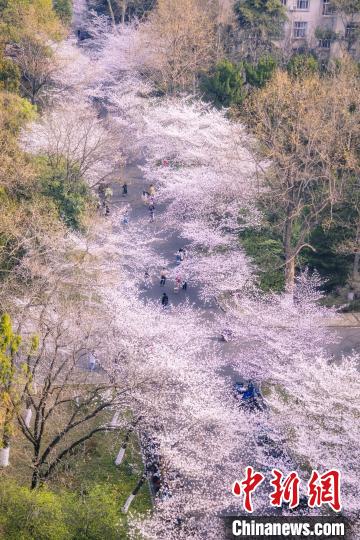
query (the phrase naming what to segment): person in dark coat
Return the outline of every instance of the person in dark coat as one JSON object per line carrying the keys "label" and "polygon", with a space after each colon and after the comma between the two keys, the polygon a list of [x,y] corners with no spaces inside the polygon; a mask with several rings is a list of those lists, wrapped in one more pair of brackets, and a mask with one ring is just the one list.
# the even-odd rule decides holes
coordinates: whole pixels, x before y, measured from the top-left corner
{"label": "person in dark coat", "polygon": [[163,307],[167,307],[169,302],[169,299],[166,293],[164,292],[162,296],[161,302]]}
{"label": "person in dark coat", "polygon": [[163,267],[160,274],[160,285],[163,286],[165,285],[166,279],[166,271],[165,267]]}

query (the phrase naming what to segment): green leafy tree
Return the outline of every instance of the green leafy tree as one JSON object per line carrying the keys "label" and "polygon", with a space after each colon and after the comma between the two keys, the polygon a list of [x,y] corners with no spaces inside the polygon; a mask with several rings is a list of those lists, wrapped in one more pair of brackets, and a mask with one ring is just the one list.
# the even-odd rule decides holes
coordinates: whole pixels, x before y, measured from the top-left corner
{"label": "green leafy tree", "polygon": [[[124,17],[120,20],[130,20],[135,17],[140,18],[145,16],[153,9],[156,4],[156,0],[120,0],[122,11],[122,16],[124,13]],[[125,13],[123,7],[125,3]]]}
{"label": "green leafy tree", "polygon": [[51,199],[58,210],[59,216],[65,223],[68,227],[78,230],[82,228],[82,219],[91,202],[91,198],[90,191],[86,183],[80,179],[67,179],[65,168],[60,166],[54,169],[48,165],[44,166],[42,163],[43,170],[40,179],[42,194]]}
{"label": "green leafy tree", "polygon": [[92,487],[86,495],[75,503],[76,513],[73,512],[73,501],[68,510],[68,517],[71,523],[71,529],[73,534],[73,538],[77,540],[100,540],[104,538],[111,540],[115,540],[124,537],[124,519],[121,515],[120,510],[120,504],[117,491],[113,486],[107,486],[103,484],[97,484]]}
{"label": "green leafy tree", "polygon": [[242,72],[242,65],[238,66],[226,59],[224,59],[217,64],[213,71],[212,75],[204,79],[202,86],[202,88],[208,98],[212,100],[217,106],[223,106],[227,107],[233,105],[241,105],[246,95],[246,92],[244,88],[244,80]]}
{"label": "green leafy tree", "polygon": [[290,76],[302,79],[310,76],[316,74],[319,70],[319,64],[317,60],[314,56],[306,54],[294,54],[290,60],[287,65],[287,70]]}
{"label": "green leafy tree", "polygon": [[14,63],[11,59],[0,57],[0,89],[5,90],[9,92],[18,92],[20,83],[20,71],[18,67]]}
{"label": "green leafy tree", "polygon": [[235,4],[235,11],[238,21],[240,37],[241,53],[254,62],[265,52],[273,49],[272,40],[278,39],[282,36],[284,23],[287,19],[286,14],[286,9],[282,4],[280,0],[238,0]]}
{"label": "green leafy tree", "polygon": [[338,257],[342,256],[353,260],[352,268],[347,277],[352,288],[359,292],[360,290],[360,181],[359,177],[350,175],[344,183],[342,194],[342,201],[334,215],[330,225],[337,229],[341,230],[342,236],[338,235],[336,238],[335,249]]}
{"label": "green leafy tree", "polygon": [[[14,142],[16,137],[27,122],[34,120],[36,115],[34,107],[25,99],[13,94],[6,92],[0,92],[0,139],[3,138],[8,141],[10,136],[12,142]],[[2,157],[3,159],[6,152],[6,148],[2,147]],[[10,152],[13,153],[14,149]]]}
{"label": "green leafy tree", "polygon": [[69,25],[71,21],[72,13],[72,5],[70,0],[54,0],[53,5],[54,9],[56,13],[64,24]]}
{"label": "green leafy tree", "polygon": [[33,0],[29,1],[19,0],[0,0],[0,40],[1,44],[18,43],[24,38],[37,37],[45,37],[44,43],[49,40],[58,40],[64,37],[64,28],[54,10],[52,0]]}
{"label": "green leafy tree", "polygon": [[[15,362],[15,358],[18,352],[21,341],[21,337],[13,332],[10,316],[5,313],[0,320],[0,421],[1,431],[0,448],[4,449],[8,449],[10,445],[10,440],[13,429],[13,419],[15,411],[15,403],[16,399],[14,395],[16,391],[16,386],[17,370]],[[7,456],[2,463],[5,467],[7,464]]]}
{"label": "green leafy tree", "polygon": [[0,441],[0,449],[2,450],[1,459],[2,466],[7,466],[8,462],[10,443],[11,438],[13,434],[13,424],[14,418],[17,414],[23,398],[23,388],[31,383],[31,374],[29,368],[30,359],[36,350],[38,345],[38,340],[36,336],[33,336],[30,341],[30,347],[23,361],[19,351],[22,340],[21,336],[13,331],[11,317],[5,312],[0,319],[0,432],[1,436]]}
{"label": "green leafy tree", "polygon": [[264,173],[264,180],[268,188],[263,195],[264,207],[276,215],[275,225],[282,239],[285,268],[286,287],[289,292],[293,291],[296,263],[300,253],[306,248],[315,250],[308,240],[315,228],[321,224],[325,213],[334,206],[334,199],[341,192],[344,181],[351,176],[357,176],[359,171],[358,149],[359,127],[359,80],[355,75],[356,66],[344,65],[337,73],[321,77],[317,74],[306,78],[292,77],[285,72],[277,71],[267,85],[253,94],[252,99],[247,101],[248,121],[259,143],[259,154],[272,164]]}
{"label": "green leafy tree", "polygon": [[254,261],[256,265],[259,285],[260,289],[266,292],[273,291],[275,292],[282,291],[284,287],[284,276],[281,271],[284,262],[283,258],[282,249],[281,237],[267,228],[259,230],[249,229],[245,230],[240,236],[240,241],[246,252]]}
{"label": "green leafy tree", "polygon": [[276,60],[273,56],[269,55],[263,55],[259,60],[257,64],[245,63],[246,82],[252,86],[259,88],[263,87],[271,78],[277,66]]}
{"label": "green leafy tree", "polygon": [[338,249],[338,245],[345,241],[349,236],[348,230],[336,223],[337,219],[336,210],[333,215],[334,221],[326,227],[326,221],[321,225],[315,228],[310,237],[309,240],[315,251],[307,248],[303,250],[300,259],[301,265],[309,267],[312,270],[316,269],[320,275],[324,280],[324,289],[327,293],[333,291],[336,287],[346,285],[351,268],[351,255],[344,253],[339,253]]}

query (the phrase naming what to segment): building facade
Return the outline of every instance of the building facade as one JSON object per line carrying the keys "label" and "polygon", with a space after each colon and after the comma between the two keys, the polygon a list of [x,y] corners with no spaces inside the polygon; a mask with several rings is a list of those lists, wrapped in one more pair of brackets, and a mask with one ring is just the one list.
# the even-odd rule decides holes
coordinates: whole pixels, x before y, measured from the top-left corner
{"label": "building facade", "polygon": [[319,57],[340,57],[347,50],[354,58],[359,59],[360,55],[359,43],[360,39],[360,13],[345,13],[334,8],[329,0],[282,0],[282,4],[286,7],[288,20],[285,24],[283,46],[291,50],[300,50],[309,49],[315,51]]}

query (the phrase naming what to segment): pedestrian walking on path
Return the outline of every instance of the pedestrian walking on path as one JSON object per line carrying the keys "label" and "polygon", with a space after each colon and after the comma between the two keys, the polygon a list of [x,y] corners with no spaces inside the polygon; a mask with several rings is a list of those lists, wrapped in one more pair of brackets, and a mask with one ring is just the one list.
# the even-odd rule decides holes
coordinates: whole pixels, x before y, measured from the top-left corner
{"label": "pedestrian walking on path", "polygon": [[182,291],[183,289],[186,293],[187,289],[187,282],[185,279],[182,283]]}
{"label": "pedestrian walking on path", "polygon": [[128,194],[128,185],[126,180],[124,180],[122,187],[123,191],[122,195],[125,196]]}
{"label": "pedestrian walking on path", "polygon": [[148,289],[150,285],[151,282],[149,270],[147,268],[144,273],[144,285],[146,289]]}
{"label": "pedestrian walking on path", "polygon": [[96,358],[94,354],[94,351],[90,351],[88,357],[88,366],[90,371],[94,371],[96,367]]}
{"label": "pedestrian walking on path", "polygon": [[181,254],[180,250],[178,250],[178,252],[176,254],[176,263],[178,266],[181,262],[182,261]]}
{"label": "pedestrian walking on path", "polygon": [[100,183],[98,187],[98,191],[99,197],[101,200],[104,200],[105,196],[105,192],[106,186],[104,183]]}
{"label": "pedestrian walking on path", "polygon": [[104,205],[105,212],[105,216],[109,216],[110,214],[110,209],[108,204],[106,202]]}
{"label": "pedestrian walking on path", "polygon": [[147,205],[149,201],[149,193],[147,191],[143,190],[141,195],[142,201],[144,205]]}
{"label": "pedestrian walking on path", "polygon": [[164,286],[166,281],[166,278],[167,276],[165,267],[163,267],[160,273],[160,286]]}
{"label": "pedestrian walking on path", "polygon": [[152,222],[154,221],[154,217],[155,207],[153,203],[149,205],[150,221]]}
{"label": "pedestrian walking on path", "polygon": [[107,201],[112,197],[113,193],[113,191],[110,186],[109,186],[105,188],[104,193],[105,200]]}
{"label": "pedestrian walking on path", "polygon": [[168,306],[169,300],[168,295],[164,292],[162,296],[162,297],[161,301],[162,305],[164,308]]}
{"label": "pedestrian walking on path", "polygon": [[123,216],[123,223],[126,227],[129,223],[129,214],[128,210],[126,210]]}
{"label": "pedestrian walking on path", "polygon": [[153,184],[150,184],[148,192],[149,192],[150,197],[154,197],[155,195],[155,188]]}
{"label": "pedestrian walking on path", "polygon": [[181,277],[178,274],[175,279],[175,286],[174,291],[177,292],[179,291],[182,281]]}
{"label": "pedestrian walking on path", "polygon": [[186,255],[185,249],[181,248],[178,251],[178,252],[180,256],[180,260],[183,261],[185,259],[185,255]]}

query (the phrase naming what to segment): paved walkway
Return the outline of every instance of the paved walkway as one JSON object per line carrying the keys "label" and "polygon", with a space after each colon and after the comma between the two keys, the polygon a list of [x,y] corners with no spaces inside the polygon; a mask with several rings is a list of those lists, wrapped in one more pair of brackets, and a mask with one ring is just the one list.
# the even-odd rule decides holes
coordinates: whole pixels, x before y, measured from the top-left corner
{"label": "paved walkway", "polygon": [[[128,183],[128,195],[123,197],[121,185],[117,184],[112,185],[113,193],[112,203],[117,206],[125,206],[130,205],[129,218],[130,225],[138,225],[139,229],[143,229],[145,237],[154,238],[154,246],[169,276],[164,287],[160,287],[160,276],[161,266],[158,267],[154,274],[150,276],[150,286],[141,290],[142,298],[160,302],[162,292],[168,293],[170,305],[176,305],[188,299],[190,303],[206,312],[210,311],[216,308],[215,304],[205,304],[199,296],[199,288],[190,281],[186,292],[180,290],[174,293],[174,274],[178,273],[184,279],[189,279],[182,270],[181,265],[176,265],[176,253],[178,249],[186,247],[186,240],[179,235],[179,231],[166,229],[164,227],[162,215],[166,210],[166,205],[157,203],[155,195],[155,217],[154,222],[150,223],[148,207],[141,200],[142,191],[148,189],[149,185],[144,178],[142,172],[136,164],[129,164],[125,170],[125,177]],[[119,226],[119,235],[122,232]],[[146,224],[144,228],[144,217]]]}
{"label": "paved walkway", "polygon": [[[337,338],[336,344],[332,343],[327,346],[328,352],[338,359],[345,354],[349,354],[354,351],[360,353],[360,314],[349,313],[351,314],[341,314],[336,318],[327,320],[325,325],[333,330]],[[120,184],[114,184],[113,188],[114,192],[113,203],[120,206],[130,204],[131,208],[130,215],[131,224],[135,224],[148,215],[148,208],[142,203],[141,196],[142,190],[148,187],[144,179],[142,172],[136,164],[129,164],[125,170],[125,176],[128,182],[128,196],[123,197]],[[162,292],[167,292],[171,305],[177,305],[187,299],[198,308],[202,310],[204,317],[210,316],[218,307],[214,304],[205,304],[199,296],[197,287],[190,282],[186,294],[181,289],[178,293],[174,293],[174,279],[169,279],[164,287],[160,286],[160,267],[155,275],[151,275],[150,286],[142,291],[142,298],[160,302]],[[177,231],[163,230],[161,215],[166,209],[164,205],[156,204],[155,222],[148,224],[148,231],[144,231],[145,234],[153,234],[156,238],[156,249],[163,259],[169,273],[176,268],[175,255],[179,248],[186,246],[186,241],[180,237]],[[224,344],[228,353],[232,347],[228,344]],[[236,373],[232,373],[232,378],[236,380]],[[231,354],[236,354],[235,349]],[[181,274],[181,267],[178,268]]]}
{"label": "paved walkway", "polygon": [[344,313],[339,315],[333,319],[329,319],[324,322],[327,327],[340,327],[355,328],[359,328],[359,334],[360,332],[360,313]]}

